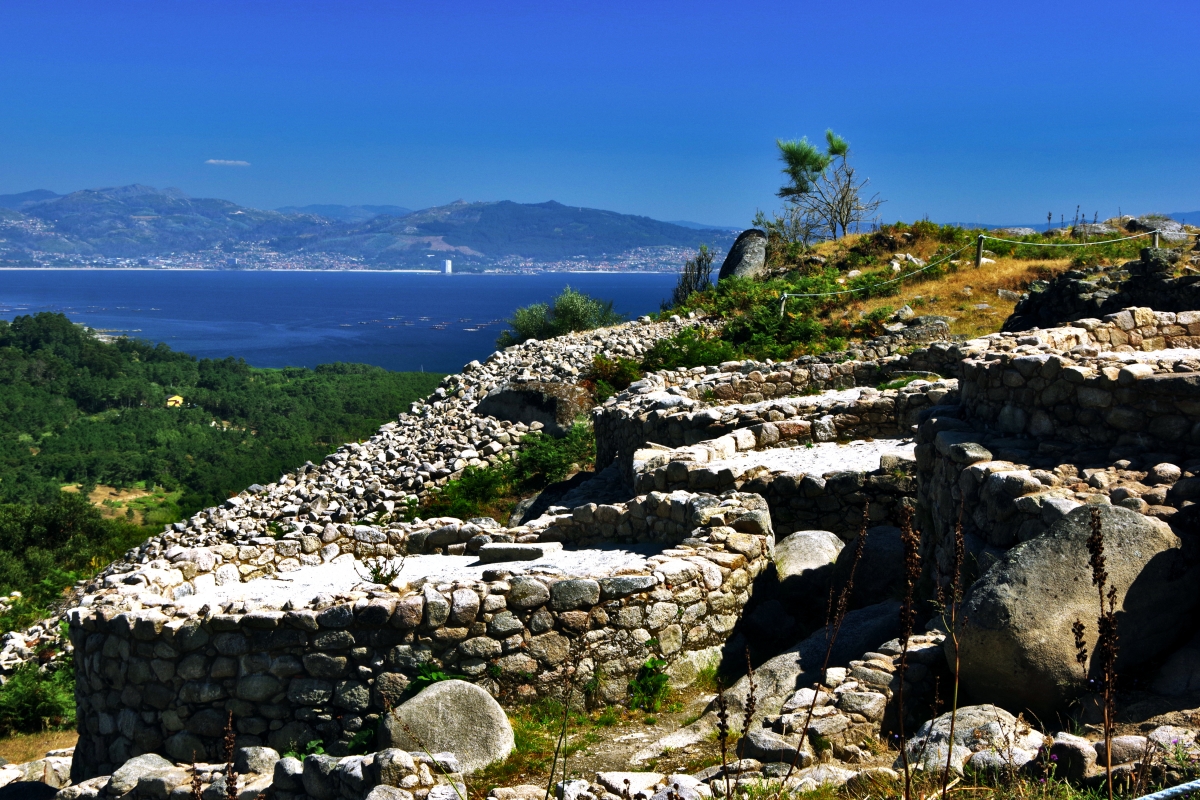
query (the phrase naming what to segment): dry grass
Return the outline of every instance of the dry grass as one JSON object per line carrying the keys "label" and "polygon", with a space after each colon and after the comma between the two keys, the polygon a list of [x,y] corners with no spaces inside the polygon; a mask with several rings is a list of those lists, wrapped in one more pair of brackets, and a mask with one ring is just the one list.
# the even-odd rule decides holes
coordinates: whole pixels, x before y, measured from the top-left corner
{"label": "dry grass", "polygon": [[51,750],[63,749],[75,746],[78,736],[77,731],[55,731],[33,734],[18,734],[0,739],[0,757],[11,763],[18,764],[42,758]]}
{"label": "dry grass", "polygon": [[[994,264],[986,264],[978,269],[973,266],[973,256],[962,260],[956,271],[925,280],[916,279],[905,285],[898,295],[855,303],[848,308],[855,317],[859,311],[866,313],[883,306],[898,308],[908,304],[919,314],[932,314],[952,317],[951,333],[974,337],[998,331],[1017,303],[998,297],[998,290],[1004,289],[1019,293],[1024,292],[1031,281],[1050,278],[1069,269],[1069,259],[1050,259],[1035,262],[1010,258],[997,258]],[[975,309],[976,304],[988,304],[987,309]]]}

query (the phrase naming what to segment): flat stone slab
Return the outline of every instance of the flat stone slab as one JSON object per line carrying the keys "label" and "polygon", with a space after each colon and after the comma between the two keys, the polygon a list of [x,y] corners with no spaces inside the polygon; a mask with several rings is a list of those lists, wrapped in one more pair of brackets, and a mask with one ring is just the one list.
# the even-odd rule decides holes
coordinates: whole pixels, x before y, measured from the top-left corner
{"label": "flat stone slab", "polygon": [[814,443],[811,447],[805,446],[778,448],[742,452],[729,459],[710,462],[709,466],[714,469],[735,465],[743,470],[753,466],[763,466],[773,472],[785,472],[821,475],[837,471],[869,472],[879,469],[881,457],[888,454],[901,456],[907,459],[914,458],[915,442],[908,439],[878,439],[871,441],[854,441],[844,444],[833,442]]}
{"label": "flat stone slab", "polygon": [[[365,566],[347,553],[323,565],[305,567],[289,572],[245,582],[231,583],[204,589],[177,602],[177,606],[198,609],[206,604],[213,606],[231,601],[243,601],[248,610],[259,608],[280,608],[287,600],[304,604],[321,593],[335,594],[347,592],[370,580]],[[603,578],[651,571],[647,557],[661,551],[662,546],[653,544],[626,545],[569,551],[563,549],[561,543],[526,545],[543,549],[541,555],[512,567],[513,572],[553,575],[557,578]],[[412,584],[422,578],[442,583],[461,581],[480,581],[488,565],[474,556],[434,555],[410,555],[404,559],[398,580]]]}
{"label": "flat stone slab", "polygon": [[563,547],[562,543],[556,542],[534,543],[511,543],[496,542],[482,545],[478,552],[479,563],[484,564],[518,561],[533,561],[545,557],[551,553],[562,551]]}

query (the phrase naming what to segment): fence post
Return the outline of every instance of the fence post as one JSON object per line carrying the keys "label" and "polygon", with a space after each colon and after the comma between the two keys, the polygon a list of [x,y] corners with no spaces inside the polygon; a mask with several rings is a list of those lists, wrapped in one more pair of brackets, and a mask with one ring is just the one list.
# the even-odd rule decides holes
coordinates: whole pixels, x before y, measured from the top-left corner
{"label": "fence post", "polygon": [[785,306],[787,297],[787,293],[781,294],[780,305],[780,318],[782,319],[784,315]]}
{"label": "fence post", "polygon": [[1160,245],[1159,236],[1159,230],[1155,229],[1153,233],[1153,248],[1158,249]]}
{"label": "fence post", "polygon": [[977,243],[975,259],[975,266],[977,269],[982,266],[984,235],[980,234],[977,239]]}

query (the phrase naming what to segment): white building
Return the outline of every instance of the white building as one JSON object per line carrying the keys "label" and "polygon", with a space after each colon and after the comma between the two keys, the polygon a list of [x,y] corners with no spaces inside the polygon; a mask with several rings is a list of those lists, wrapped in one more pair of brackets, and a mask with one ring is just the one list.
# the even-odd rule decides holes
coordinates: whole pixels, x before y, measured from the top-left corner
{"label": "white building", "polygon": [[452,261],[448,258],[444,263],[444,268],[443,270],[444,274],[452,274]]}

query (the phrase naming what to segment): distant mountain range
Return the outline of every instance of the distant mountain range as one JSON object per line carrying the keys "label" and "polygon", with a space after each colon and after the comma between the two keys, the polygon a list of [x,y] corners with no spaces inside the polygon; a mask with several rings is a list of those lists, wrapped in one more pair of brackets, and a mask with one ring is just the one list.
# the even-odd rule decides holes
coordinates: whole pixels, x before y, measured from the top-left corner
{"label": "distant mountain range", "polygon": [[32,263],[34,252],[63,257],[147,258],[220,249],[234,256],[250,247],[294,254],[338,254],[378,267],[429,266],[429,255],[454,257],[457,266],[485,266],[508,256],[542,263],[578,257],[594,260],[613,257],[640,248],[671,247],[694,248],[704,242],[723,252],[737,232],[711,227],[697,228],[609,211],[565,206],[554,201],[528,205],[507,201],[471,203],[461,202],[414,212],[398,206],[311,205],[270,211],[244,207],[225,200],[191,198],[178,189],[132,186],[86,190],[61,195],[45,190],[0,196],[0,263]]}
{"label": "distant mountain range", "polygon": [[314,204],[305,206],[289,206],[277,208],[279,212],[287,214],[301,214],[316,215],[343,222],[362,222],[381,215],[402,216],[412,213],[413,209],[392,205],[358,205]]}

